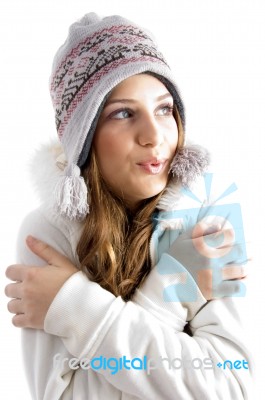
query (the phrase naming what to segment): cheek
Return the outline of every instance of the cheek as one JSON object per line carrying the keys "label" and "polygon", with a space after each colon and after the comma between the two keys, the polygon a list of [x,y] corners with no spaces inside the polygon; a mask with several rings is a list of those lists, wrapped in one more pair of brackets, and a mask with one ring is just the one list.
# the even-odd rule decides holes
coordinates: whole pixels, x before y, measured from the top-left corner
{"label": "cheek", "polygon": [[120,163],[123,155],[122,150],[122,141],[110,134],[106,134],[98,137],[94,144],[97,158],[100,169],[102,174],[105,178],[114,170],[120,167]]}
{"label": "cheek", "polygon": [[176,135],[172,138],[171,145],[172,149],[176,150],[178,143],[178,132],[176,132]]}
{"label": "cheek", "polygon": [[178,129],[176,124],[172,124],[171,128],[168,130],[168,134],[167,139],[169,145],[172,152],[172,153],[176,154],[175,153],[178,143]]}
{"label": "cheek", "polygon": [[107,132],[103,134],[99,134],[96,138],[95,143],[95,148],[97,153],[100,154],[106,153],[108,148],[112,145],[113,139],[110,138],[110,135],[107,134]]}

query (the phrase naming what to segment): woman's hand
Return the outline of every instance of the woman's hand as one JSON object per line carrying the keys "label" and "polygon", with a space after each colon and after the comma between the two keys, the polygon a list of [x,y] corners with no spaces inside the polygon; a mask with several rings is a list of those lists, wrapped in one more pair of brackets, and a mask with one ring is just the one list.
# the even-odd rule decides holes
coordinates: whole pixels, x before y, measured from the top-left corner
{"label": "woman's hand", "polygon": [[9,279],[16,282],[7,285],[5,289],[5,293],[7,297],[12,298],[8,303],[8,309],[10,313],[15,314],[12,320],[13,324],[17,327],[43,329],[45,316],[54,298],[67,279],[78,270],[67,258],[45,243],[30,236],[27,239],[27,244],[31,251],[42,259],[46,261],[48,265],[41,267],[22,265],[12,265],[7,268],[6,275]]}
{"label": "woman's hand", "polygon": [[244,279],[247,274],[246,262],[250,260],[246,258],[244,250],[245,243],[237,243],[235,237],[235,229],[223,226],[217,221],[209,224],[202,222],[197,223],[192,230],[182,234],[175,240],[169,249],[168,253],[184,266],[194,279],[205,299],[210,300],[217,298],[237,295],[241,288],[240,283],[235,281]]}

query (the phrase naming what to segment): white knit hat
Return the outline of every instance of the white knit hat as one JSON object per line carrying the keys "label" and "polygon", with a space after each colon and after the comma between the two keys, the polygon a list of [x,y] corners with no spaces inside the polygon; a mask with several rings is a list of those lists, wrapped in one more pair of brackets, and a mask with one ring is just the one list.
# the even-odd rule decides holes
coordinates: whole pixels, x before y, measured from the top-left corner
{"label": "white knit hat", "polygon": [[184,108],[176,84],[169,68],[163,56],[158,50],[153,35],[132,22],[120,16],[111,16],[102,19],[94,13],[88,13],[81,19],[70,26],[68,36],[65,42],[59,49],[54,59],[50,81],[50,90],[56,116],[56,126],[68,163],[64,176],[57,186],[55,195],[59,212],[71,219],[84,218],[89,210],[87,202],[87,187],[83,179],[80,175],[80,169],[85,163],[88,157],[93,137],[99,117],[105,102],[112,89],[128,77],[141,73],[147,72],[152,74],[162,81],[172,95],[184,127],[185,123]]}

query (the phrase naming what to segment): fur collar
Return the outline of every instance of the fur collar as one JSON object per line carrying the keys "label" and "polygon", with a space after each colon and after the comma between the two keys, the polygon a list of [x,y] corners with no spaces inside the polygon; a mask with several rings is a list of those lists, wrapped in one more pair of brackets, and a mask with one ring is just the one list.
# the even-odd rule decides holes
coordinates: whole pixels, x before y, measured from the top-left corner
{"label": "fur collar", "polygon": [[177,205],[182,194],[182,188],[190,188],[197,178],[203,174],[207,169],[210,163],[210,154],[206,149],[198,145],[188,144],[185,147],[178,151],[171,165],[171,169],[173,176],[158,204],[158,209],[166,211],[170,211],[176,209]]}
{"label": "fur collar", "polygon": [[[185,187],[190,187],[195,180],[207,169],[210,159],[208,151],[200,146],[188,144],[177,153],[171,165],[173,176],[158,204],[158,209],[166,211],[174,210],[182,195],[181,190]],[[67,164],[67,162],[60,142],[56,140],[41,146],[36,150],[31,161],[30,165],[32,181],[38,196],[42,202],[47,202],[51,204],[53,200],[53,194],[58,181],[64,174],[64,170]]]}

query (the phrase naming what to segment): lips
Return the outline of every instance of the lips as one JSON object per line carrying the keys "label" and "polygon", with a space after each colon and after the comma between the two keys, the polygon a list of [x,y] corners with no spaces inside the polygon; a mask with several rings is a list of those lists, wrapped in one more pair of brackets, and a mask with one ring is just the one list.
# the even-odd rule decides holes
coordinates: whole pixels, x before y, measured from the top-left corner
{"label": "lips", "polygon": [[140,162],[136,164],[141,168],[141,169],[150,174],[155,175],[159,174],[164,168],[165,165],[167,160],[165,159],[160,159],[154,158],[149,160]]}

